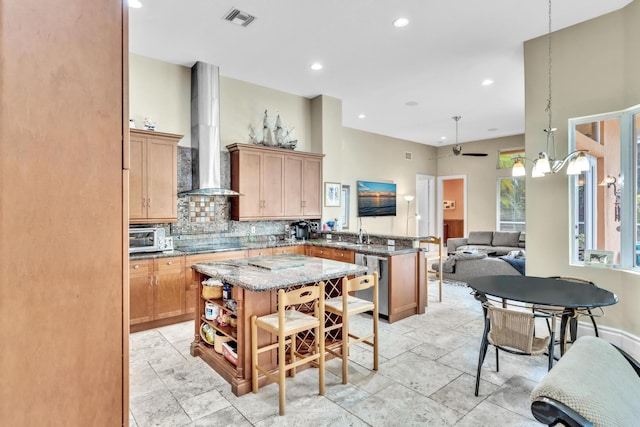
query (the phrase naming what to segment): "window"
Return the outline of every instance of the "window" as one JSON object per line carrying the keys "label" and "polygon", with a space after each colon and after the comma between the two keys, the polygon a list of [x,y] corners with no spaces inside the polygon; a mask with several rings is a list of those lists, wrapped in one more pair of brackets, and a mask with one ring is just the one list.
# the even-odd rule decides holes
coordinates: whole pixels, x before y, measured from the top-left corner
{"label": "window", "polygon": [[640,105],[627,110],[577,119],[570,119],[569,124],[569,137],[570,149],[589,149],[590,171],[570,178],[572,235],[572,263],[583,263],[585,250],[607,251],[613,253],[613,264],[626,268],[640,267],[640,226],[638,220],[640,216],[640,195],[639,191],[640,161],[638,146],[640,142]]}
{"label": "window", "polygon": [[525,188],[525,177],[502,177],[498,179],[498,219],[497,229],[501,231],[525,231],[525,199],[526,195]]}
{"label": "window", "polygon": [[512,168],[516,158],[525,158],[525,149],[522,147],[518,148],[504,149],[499,150],[498,155],[498,162],[497,169],[510,169]]}

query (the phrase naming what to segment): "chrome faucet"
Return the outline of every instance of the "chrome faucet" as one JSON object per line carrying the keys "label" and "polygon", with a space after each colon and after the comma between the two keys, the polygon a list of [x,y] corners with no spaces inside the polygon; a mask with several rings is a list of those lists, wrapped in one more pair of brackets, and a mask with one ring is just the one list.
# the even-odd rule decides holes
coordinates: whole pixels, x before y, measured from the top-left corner
{"label": "chrome faucet", "polygon": [[[359,230],[358,239],[358,243],[361,244],[370,244],[370,240],[369,235],[366,231],[366,230],[361,229]],[[365,241],[364,237],[366,233],[366,239]]]}

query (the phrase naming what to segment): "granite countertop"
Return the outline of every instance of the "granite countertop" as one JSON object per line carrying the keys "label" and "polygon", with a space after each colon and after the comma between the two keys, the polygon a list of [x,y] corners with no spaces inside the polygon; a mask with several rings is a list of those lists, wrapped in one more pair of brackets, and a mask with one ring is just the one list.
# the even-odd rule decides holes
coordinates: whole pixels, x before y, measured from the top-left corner
{"label": "granite countertop", "polygon": [[260,292],[300,285],[352,275],[367,274],[367,267],[348,263],[300,255],[278,255],[229,260],[195,264],[191,267],[199,272],[227,283],[252,291]]}
{"label": "granite countertop", "polygon": [[178,246],[175,250],[162,252],[140,253],[134,253],[129,255],[129,260],[138,260],[211,253],[256,249],[261,249],[297,245],[308,245],[351,250],[358,253],[368,254],[382,256],[390,256],[413,253],[422,249],[403,246],[391,246],[376,244],[357,244],[353,242],[333,240],[329,241],[325,239],[311,239],[313,240],[301,241],[279,240],[274,244],[270,244],[266,242],[220,243],[203,244],[187,246]]}
{"label": "granite countertop", "polygon": [[306,244],[314,246],[318,246],[351,250],[355,252],[374,255],[389,256],[418,252],[419,248],[411,248],[396,246],[391,246],[375,244],[359,244],[351,242],[333,240],[329,241],[325,239],[317,239],[315,240],[308,240]]}

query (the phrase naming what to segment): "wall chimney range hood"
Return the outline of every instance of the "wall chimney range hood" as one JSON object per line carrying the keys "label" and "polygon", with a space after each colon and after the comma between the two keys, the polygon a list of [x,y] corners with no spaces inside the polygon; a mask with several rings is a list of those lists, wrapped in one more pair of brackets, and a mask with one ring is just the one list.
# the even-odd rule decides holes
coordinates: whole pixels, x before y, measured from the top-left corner
{"label": "wall chimney range hood", "polygon": [[237,196],[242,195],[229,189],[221,188],[220,169],[220,133],[219,126],[220,122],[219,111],[219,70],[217,66],[197,61],[191,69],[191,116],[192,189],[178,193],[179,196]]}

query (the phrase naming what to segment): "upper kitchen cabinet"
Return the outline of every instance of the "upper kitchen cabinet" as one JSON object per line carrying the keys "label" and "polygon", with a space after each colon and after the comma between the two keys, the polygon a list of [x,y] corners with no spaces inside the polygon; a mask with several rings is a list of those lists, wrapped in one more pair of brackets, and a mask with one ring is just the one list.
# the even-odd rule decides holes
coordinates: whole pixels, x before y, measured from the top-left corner
{"label": "upper kitchen cabinet", "polygon": [[236,220],[288,219],[311,218],[319,218],[321,214],[321,203],[322,159],[323,155],[290,151],[291,150],[236,143],[228,146],[231,162],[231,189],[243,195],[231,199],[231,219]]}
{"label": "upper kitchen cabinet", "polygon": [[320,218],[322,213],[322,155],[306,153],[300,153],[293,155],[289,154],[285,155],[285,216],[295,218]]}
{"label": "upper kitchen cabinet", "polygon": [[130,176],[129,189],[130,223],[135,224],[177,221],[177,144],[183,136],[173,134],[136,129],[130,129]]}

